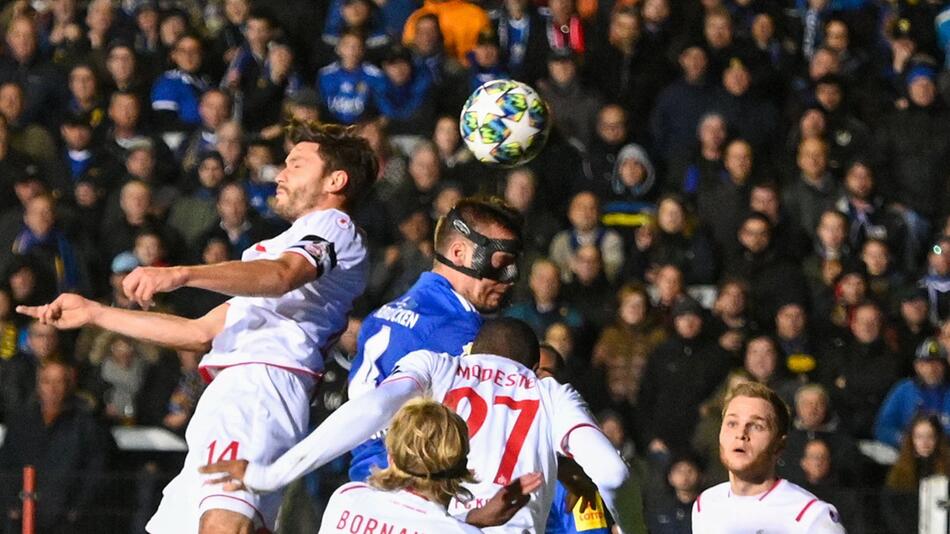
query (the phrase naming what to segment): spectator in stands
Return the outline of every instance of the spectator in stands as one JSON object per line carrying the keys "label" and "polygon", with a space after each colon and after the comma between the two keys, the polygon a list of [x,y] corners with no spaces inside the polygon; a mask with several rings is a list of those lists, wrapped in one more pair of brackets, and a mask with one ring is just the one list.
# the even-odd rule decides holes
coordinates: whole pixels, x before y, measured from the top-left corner
{"label": "spectator in stands", "polygon": [[815,233],[821,213],[832,206],[833,202],[841,196],[840,187],[827,170],[827,145],[822,139],[810,138],[801,141],[798,147],[797,164],[797,172],[793,182],[785,187],[782,194],[782,203],[786,208],[793,222],[813,239],[816,237]]}
{"label": "spectator in stands", "polygon": [[570,281],[562,287],[562,294],[566,303],[577,309],[591,328],[596,332],[602,328],[613,318],[616,308],[614,287],[609,283],[604,272],[600,249],[592,244],[579,247],[570,264],[571,272]]}
{"label": "spectator in stands", "polygon": [[503,59],[513,78],[532,85],[544,75],[544,59],[549,49],[544,28],[544,20],[533,3],[526,0],[506,0],[500,8],[489,13],[494,31],[498,35]]}
{"label": "spectator in stands", "polygon": [[132,339],[113,334],[100,340],[100,354],[92,353],[89,360],[98,365],[98,378],[103,388],[103,406],[105,416],[114,424],[132,424],[136,419],[136,398],[143,385],[148,365],[142,354],[138,353]]}
{"label": "spectator in stands", "polygon": [[666,479],[667,486],[662,493],[656,496],[654,502],[648,502],[648,520],[650,532],[654,534],[688,534],[692,532],[691,525],[691,513],[693,505],[700,492],[703,473],[699,460],[689,455],[680,455],[671,460]]}
{"label": "spectator in stands", "polygon": [[38,50],[37,27],[32,17],[25,15],[13,17],[6,29],[6,46],[0,62],[0,83],[14,83],[20,86],[28,97],[23,106],[22,114],[19,118],[23,125],[37,123],[53,127],[55,118],[58,114],[64,81],[62,76],[54,66],[44,59]]}
{"label": "spectator in stands", "polygon": [[[84,523],[95,501],[107,463],[110,439],[93,416],[83,406],[74,393],[74,370],[66,364],[58,361],[50,361],[41,366],[37,374],[36,398],[23,408],[22,415],[11,421],[3,446],[0,450],[0,467],[5,471],[20,471],[24,466],[31,465],[37,469],[37,493],[43,495],[43,506],[37,507],[36,526],[39,531],[58,529],[81,531],[94,526]],[[12,483],[8,482],[3,489],[3,507],[6,521],[18,522],[21,518],[18,495],[19,481],[15,477]]]}
{"label": "spectator in stands", "polygon": [[714,112],[702,114],[698,120],[695,137],[679,147],[677,153],[667,161],[669,171],[668,178],[668,188],[680,192],[692,201],[699,193],[708,191],[713,185],[721,181],[723,152],[728,136],[726,121],[721,114]]}
{"label": "spectator in stands", "polygon": [[505,317],[513,317],[524,321],[536,332],[539,337],[543,336],[549,327],[555,323],[562,323],[574,330],[575,337],[585,325],[585,321],[579,311],[566,303],[561,296],[561,275],[557,264],[550,260],[541,258],[535,261],[532,266],[529,277],[530,299],[525,302],[513,305],[504,312]]}
{"label": "spectator in stands", "polygon": [[[899,246],[903,240],[904,235],[902,222],[887,209],[883,198],[875,192],[875,177],[869,164],[861,160],[857,160],[848,165],[845,170],[843,195],[836,201],[835,208],[848,216],[848,241],[852,250],[859,250],[866,239],[884,239],[890,246]],[[912,269],[916,267],[916,263],[905,261],[900,264]],[[899,258],[904,255],[902,248],[897,248]]]}
{"label": "spectator in stands", "polygon": [[[440,161],[446,180],[460,184],[466,196],[496,192],[491,188],[496,184],[484,179],[484,166],[476,160],[471,152],[462,141],[459,126],[458,116],[450,115],[443,115],[436,120],[432,136],[432,140],[438,150]],[[523,238],[528,237],[529,232],[525,230]]]}
{"label": "spectator in stands", "polygon": [[37,267],[46,271],[45,275],[55,280],[57,291],[89,291],[90,285],[84,253],[58,224],[55,212],[55,200],[49,196],[42,195],[32,199],[26,203],[23,219],[23,224],[13,243],[12,250],[14,254],[28,256],[34,259]]}
{"label": "spectator in stands", "polygon": [[87,116],[80,114],[71,114],[64,118],[59,130],[63,147],[59,153],[57,164],[48,170],[53,182],[66,186],[77,205],[83,208],[94,208],[98,206],[104,174],[109,173],[107,156],[93,140],[93,129]]}
{"label": "spectator in stands", "polygon": [[342,34],[336,47],[337,61],[319,71],[317,85],[324,106],[333,120],[346,124],[353,124],[372,115],[376,112],[372,94],[374,90],[379,91],[384,81],[384,75],[380,69],[365,61],[365,48],[363,35],[355,31],[347,31]]}
{"label": "spectator in stands", "polygon": [[[642,34],[642,23],[640,14],[631,7],[624,6],[611,10],[605,36],[593,41],[585,61],[585,79],[594,87],[601,91],[606,99],[620,103],[629,110],[632,117],[647,117],[658,92],[669,76],[665,62]],[[637,120],[633,128],[637,139],[646,139],[648,134],[648,124]]]}
{"label": "spectator in stands", "polygon": [[743,367],[749,374],[753,380],[767,386],[784,399],[792,400],[799,383],[789,379],[786,368],[782,364],[779,351],[773,339],[765,335],[759,335],[748,340],[745,346],[743,361]]}
{"label": "spectator in stands", "polygon": [[590,189],[591,185],[610,181],[614,173],[616,160],[618,153],[630,140],[628,115],[624,108],[616,104],[609,103],[600,108],[597,114],[593,138],[590,144],[584,148],[583,176],[568,176],[576,180],[581,180],[574,183],[574,190]]}
{"label": "spectator in stands", "polygon": [[9,130],[7,120],[0,113],[0,208],[6,216],[10,210],[15,210],[22,207],[18,201],[19,195],[15,194],[15,184],[33,181],[38,170],[32,159],[9,146]]}
{"label": "spectator in stands", "polygon": [[434,92],[438,113],[456,113],[468,96],[468,73],[457,58],[445,49],[442,31],[440,27],[440,19],[435,13],[427,13],[406,22],[406,28],[415,27],[414,35],[410,38],[407,31],[403,36],[404,42],[412,50],[414,67],[428,71],[435,86]]}
{"label": "spectator in stands", "polygon": [[410,155],[408,167],[408,179],[393,192],[388,201],[388,208],[391,213],[397,213],[405,206],[416,204],[425,206],[427,211],[431,208],[439,191],[438,187],[442,180],[440,163],[437,148],[430,142],[424,142],[417,145]]}
{"label": "spectator in stands", "polygon": [[930,314],[929,318],[932,324],[938,324],[950,318],[950,236],[940,236],[927,253],[927,273],[918,283],[926,290],[928,297]]}
{"label": "spectator in stands", "polygon": [[718,286],[715,299],[712,307],[710,321],[708,325],[710,334],[716,337],[722,349],[737,354],[752,332],[756,331],[759,327],[749,318],[748,301],[748,287],[742,279],[725,277]]}
{"label": "spectator in stands", "polygon": [[808,235],[791,220],[783,206],[777,185],[773,182],[761,182],[752,184],[749,197],[749,211],[763,214],[767,217],[772,226],[773,243],[776,248],[785,252],[788,257],[799,258],[809,253],[811,245]]}
{"label": "spectator in stands", "polygon": [[551,241],[558,230],[558,221],[548,210],[537,201],[537,176],[528,168],[523,167],[514,169],[508,173],[503,196],[506,202],[519,212],[525,220],[523,233],[526,242],[525,256],[546,254]]}
{"label": "spectator in stands", "polygon": [[197,167],[193,173],[196,177],[191,179],[194,189],[189,195],[178,198],[171,208],[168,219],[168,225],[179,233],[189,247],[193,247],[198,239],[209,229],[217,217],[216,202],[220,189],[225,184],[224,163],[220,154],[215,151],[208,151],[199,159]]}
{"label": "spectator in stands", "polygon": [[760,324],[768,324],[781,303],[800,297],[805,292],[805,282],[798,267],[772,245],[770,221],[763,215],[754,213],[747,216],[743,221],[738,232],[739,252],[727,261],[725,271],[731,275],[745,279],[750,286],[750,311],[752,318]]}
{"label": "spectator in stands", "polygon": [[[133,146],[141,144],[143,140],[150,142],[158,156],[158,164],[160,168],[171,171],[166,167],[172,165],[175,161],[167,145],[157,136],[152,134],[151,130],[143,119],[142,112],[142,101],[136,93],[118,91],[112,94],[109,101],[108,116],[112,126],[106,133],[104,150],[109,153],[114,166],[119,167],[123,166],[128,152]],[[100,186],[109,192],[122,184],[116,183],[121,177],[107,177]]]}
{"label": "spectator in stands", "polygon": [[727,144],[722,152],[722,170],[714,181],[707,183],[701,195],[696,198],[697,211],[700,219],[704,222],[721,254],[728,254],[736,248],[736,235],[749,202],[749,192],[752,186],[754,165],[755,160],[752,145],[744,139],[735,139]]}
{"label": "spectator in stands", "polygon": [[[644,286],[634,283],[626,283],[617,292],[617,303],[616,320],[611,324],[603,328],[592,352],[591,364],[596,367],[604,367],[615,363],[620,367],[633,367],[637,365],[644,365],[652,351],[666,338],[667,334],[653,313],[650,298]],[[632,390],[636,391],[639,387],[638,382]]]}
{"label": "spectator in stands", "polygon": [[889,312],[894,309],[900,290],[905,287],[907,280],[903,273],[895,267],[887,242],[875,239],[867,239],[861,249],[860,259],[867,276],[869,296],[878,302]]}
{"label": "spectator in stands", "polygon": [[147,100],[149,89],[144,79],[146,66],[142,65],[133,46],[123,41],[115,41],[108,47],[105,64],[106,69],[105,78],[102,94],[111,101],[111,94],[118,92],[127,92],[135,94],[140,102]]}
{"label": "spectator in stands", "polygon": [[913,364],[916,359],[916,350],[926,339],[936,334],[935,326],[929,321],[928,297],[925,291],[917,287],[906,287],[901,289],[897,296],[897,313],[895,329],[895,334],[898,350],[899,360],[901,364],[899,376],[909,376],[913,371]]}
{"label": "spectator in stands", "polygon": [[[889,388],[898,378],[899,361],[886,345],[882,335],[884,319],[879,307],[872,302],[865,302],[854,309],[850,324],[850,338],[841,346],[829,352],[827,360],[821,362],[822,382],[829,391],[833,403],[841,415],[849,433],[858,438],[870,437],[877,410]],[[867,369],[875,369],[874,373],[868,373]]]}
{"label": "spectator in stands", "polygon": [[391,135],[416,136],[421,134],[428,136],[435,118],[435,105],[430,96],[432,88],[432,80],[426,70],[413,67],[411,52],[399,45],[394,45],[387,50],[382,61],[382,70],[385,77],[374,95],[374,100],[381,114],[387,121],[387,130]]}
{"label": "spectator in stands", "polygon": [[[867,126],[849,111],[845,99],[845,83],[839,76],[829,75],[817,80],[815,86],[815,102],[825,114],[826,130],[829,134],[827,139],[829,143],[829,167],[833,173],[840,175],[848,164],[856,158],[865,154],[870,147],[871,141],[871,133]],[[835,25],[842,23],[835,20]]]}
{"label": "spectator in stands", "polygon": [[473,91],[485,83],[496,80],[510,78],[506,67],[502,62],[497,37],[490,28],[478,35],[475,46],[466,56],[469,73],[469,91]]}
{"label": "spectator in stands", "polygon": [[678,52],[678,63],[683,74],[682,78],[660,91],[650,117],[650,128],[654,147],[668,166],[684,147],[688,147],[695,138],[700,119],[707,111],[710,100],[710,93],[706,86],[708,62],[708,55],[704,48],[697,44],[687,44]]}
{"label": "spectator in stands", "polygon": [[200,123],[199,105],[200,97],[209,87],[208,80],[199,73],[203,63],[203,44],[198,37],[191,35],[183,35],[175,41],[170,57],[176,68],[166,71],[154,84],[151,94],[151,106],[162,129],[168,131],[190,130]]}
{"label": "spectator in stands", "polygon": [[463,0],[425,0],[423,6],[412,13],[406,21],[403,31],[403,41],[407,44],[414,42],[417,30],[416,21],[428,15],[435,15],[437,24],[442,36],[442,45],[446,54],[461,62],[465,62],[466,54],[474,48],[478,35],[490,26],[490,20],[486,12],[480,7]]}
{"label": "spectator in stands", "polygon": [[250,131],[257,132],[279,119],[282,98],[285,94],[292,93],[302,86],[302,81],[293,70],[293,56],[289,47],[273,40],[279,29],[268,13],[261,10],[252,10],[245,23],[245,40],[229,65],[222,84],[242,96],[239,112],[243,126]]}
{"label": "spectator in stands", "polygon": [[899,454],[897,460],[888,473],[881,498],[882,514],[890,532],[895,533],[917,530],[919,499],[919,484],[925,478],[932,475],[950,475],[950,449],[940,423],[935,416],[919,415],[913,419],[904,433]]}
{"label": "spectator in stands", "polygon": [[210,89],[200,96],[198,111],[200,121],[196,129],[190,133],[180,146],[178,152],[178,159],[181,163],[181,169],[183,173],[191,173],[198,164],[198,160],[206,153],[215,149],[217,129],[231,117],[232,111],[232,103],[231,98],[225,90],[215,89]]}
{"label": "spectator in stands", "polygon": [[864,521],[855,494],[843,485],[839,475],[837,467],[833,462],[833,456],[829,444],[820,438],[816,438],[807,442],[800,463],[803,478],[798,483],[807,490],[813,493],[820,499],[834,505],[841,517],[841,523],[853,532],[864,531]]}
{"label": "spectator in stands", "polygon": [[928,338],[918,347],[914,364],[914,376],[897,382],[882,403],[875,422],[874,435],[876,440],[897,448],[902,438],[902,434],[913,417],[918,414],[936,415],[943,425],[945,433],[950,427],[950,387],[946,380],[947,352],[936,339]]}
{"label": "spectator in stands", "polygon": [[750,68],[739,56],[729,58],[727,64],[721,75],[722,87],[713,96],[711,108],[720,112],[725,118],[731,132],[747,141],[760,157],[768,156],[777,144],[776,142],[780,119],[778,111],[770,101],[757,96],[751,91],[753,79]]}
{"label": "spectator in stands", "polygon": [[559,232],[553,239],[550,246],[550,258],[558,267],[564,280],[569,282],[570,264],[579,247],[586,244],[593,244],[600,249],[607,278],[612,281],[616,280],[624,260],[623,239],[614,231],[603,227],[599,221],[599,203],[597,197],[589,192],[579,192],[571,200],[568,216],[571,225],[570,229]]}
{"label": "spectator in stands", "polygon": [[[608,180],[596,179],[586,184],[604,203],[605,218],[610,214],[647,215],[656,208],[651,201],[655,196],[655,187],[657,183],[656,171],[645,148],[635,143],[630,143],[623,146],[618,153],[612,174]],[[630,226],[622,224],[612,224],[619,227]]]}
{"label": "spectator in stands", "polygon": [[935,217],[946,199],[947,163],[950,159],[950,120],[938,104],[933,69],[927,66],[916,66],[907,73],[906,84],[909,103],[906,109],[897,110],[890,114],[878,130],[877,148],[874,152],[882,175],[880,183],[882,194],[902,216],[909,230],[908,239],[916,257],[924,247],[932,229],[927,219]]}
{"label": "spectator in stands", "polygon": [[212,224],[210,229],[205,235],[205,240],[212,236],[222,238],[228,245],[228,258],[232,260],[240,259],[242,253],[256,243],[273,236],[273,232],[267,224],[253,217],[249,207],[247,195],[243,187],[237,183],[228,183],[220,189],[217,199],[217,210],[218,220]]}
{"label": "spectator in stands", "polygon": [[[19,333],[13,321],[4,321],[4,351],[8,353],[0,361],[0,420],[9,425],[13,420],[22,416],[23,409],[35,388],[35,371],[37,364],[37,358],[28,351],[17,350],[18,341],[17,337]],[[27,334],[27,343],[41,350],[50,345],[44,337],[48,332],[42,325],[31,324]],[[6,292],[7,305],[12,307],[12,300],[10,294]]]}
{"label": "spectator in stands", "polygon": [[395,218],[400,238],[398,242],[385,248],[373,267],[369,278],[366,291],[372,307],[392,301],[405,293],[415,282],[421,273],[428,271],[432,266],[434,250],[431,239],[432,225],[427,208],[418,204],[409,204],[401,207]]}
{"label": "spectator in stands", "polygon": [[585,147],[591,146],[594,127],[593,119],[602,105],[601,96],[594,90],[587,87],[578,74],[577,56],[570,48],[557,48],[550,51],[547,56],[547,76],[537,82],[538,91],[551,109],[560,110],[553,115],[553,127],[558,129],[563,137]]}
{"label": "spectator in stands", "polygon": [[9,126],[9,143],[12,148],[28,156],[45,167],[53,164],[56,158],[55,142],[49,131],[44,127],[34,122],[27,122],[25,114],[26,102],[24,87],[20,83],[11,81],[0,84],[0,111]]}
{"label": "spectator in stands", "polygon": [[780,473],[796,483],[805,480],[802,463],[808,443],[813,440],[819,439],[825,442],[831,450],[831,463],[834,468],[834,478],[844,484],[849,483],[857,473],[858,463],[858,454],[856,443],[844,426],[844,420],[832,411],[829,395],[821,385],[809,384],[799,388],[794,397],[794,418],[792,427],[787,438],[785,451],[779,465]]}
{"label": "spectator in stands", "polygon": [[221,155],[225,165],[225,175],[230,180],[243,180],[247,178],[247,169],[244,162],[244,155],[245,147],[243,139],[243,131],[239,123],[235,121],[228,121],[220,126],[216,132],[216,141],[215,148]]}
{"label": "spectator in stands", "polygon": [[668,194],[660,198],[657,204],[656,223],[642,226],[635,231],[633,246],[629,248],[628,258],[624,267],[623,279],[643,279],[651,277],[661,265],[675,265],[683,275],[687,284],[711,283],[714,279],[717,267],[717,260],[710,242],[702,230],[691,227],[684,201],[678,194]]}
{"label": "spectator in stands", "polygon": [[719,347],[715,340],[703,335],[704,311],[697,301],[684,296],[673,307],[673,335],[654,350],[648,361],[637,402],[642,426],[642,440],[647,446],[647,453],[652,462],[661,467],[666,465],[670,454],[685,449],[688,445],[699,416],[699,406],[725,378],[729,368],[728,356]]}
{"label": "spectator in stands", "polygon": [[812,298],[813,302],[817,302],[823,290],[829,286],[824,276],[829,262],[835,262],[839,265],[852,264],[852,252],[848,239],[848,221],[845,215],[834,209],[829,208],[820,215],[815,233],[817,238],[814,242],[814,248],[812,253],[802,261],[802,270],[811,289]]}

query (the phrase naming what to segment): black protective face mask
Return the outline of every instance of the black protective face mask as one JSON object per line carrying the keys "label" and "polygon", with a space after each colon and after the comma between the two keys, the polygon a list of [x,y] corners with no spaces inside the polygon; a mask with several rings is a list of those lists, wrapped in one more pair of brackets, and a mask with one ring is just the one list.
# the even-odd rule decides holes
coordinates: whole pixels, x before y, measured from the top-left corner
{"label": "black protective face mask", "polygon": [[473,229],[460,218],[454,209],[446,215],[446,219],[442,224],[450,224],[469,241],[473,244],[474,248],[471,267],[460,266],[452,262],[437,251],[435,257],[437,261],[457,271],[477,279],[488,279],[503,283],[513,283],[518,279],[519,273],[516,263],[500,267],[493,266],[491,259],[495,253],[508,253],[517,257],[522,252],[522,244],[520,239],[493,239],[477,232]]}

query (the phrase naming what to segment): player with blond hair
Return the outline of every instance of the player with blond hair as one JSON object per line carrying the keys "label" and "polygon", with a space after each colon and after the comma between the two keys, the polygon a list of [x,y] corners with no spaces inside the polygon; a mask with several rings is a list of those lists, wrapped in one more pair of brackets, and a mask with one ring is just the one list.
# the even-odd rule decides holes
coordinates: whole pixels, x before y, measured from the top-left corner
{"label": "player with blond hair", "polygon": [[778,395],[766,386],[756,383],[744,383],[735,387],[726,399],[720,433],[720,459],[729,472],[729,481],[706,490],[697,498],[692,511],[693,531],[708,534],[732,534],[758,532],[772,532],[788,534],[841,534],[845,532],[835,508],[802,488],[776,476],[776,465],[785,445],[790,423],[789,409]]}
{"label": "player with blond hair", "polygon": [[[416,399],[406,403],[395,415],[385,441],[389,459],[388,468],[374,471],[366,483],[352,482],[337,489],[331,497],[323,516],[320,533],[374,532],[377,527],[380,532],[414,532],[467,533],[481,531],[447,514],[446,508],[453,499],[470,500],[473,496],[462,484],[476,482],[475,477],[467,467],[469,448],[468,429],[464,420],[442,404],[430,400]],[[526,494],[540,486],[540,476],[532,474],[522,477],[521,491]],[[522,505],[527,502],[527,495],[512,495]]]}

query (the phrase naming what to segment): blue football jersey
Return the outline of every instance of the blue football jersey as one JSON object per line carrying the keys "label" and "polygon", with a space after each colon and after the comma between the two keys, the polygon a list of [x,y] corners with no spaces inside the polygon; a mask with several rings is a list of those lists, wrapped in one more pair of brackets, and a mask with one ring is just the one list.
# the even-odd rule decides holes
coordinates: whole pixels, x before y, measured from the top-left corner
{"label": "blue football jersey", "polygon": [[[365,319],[358,335],[357,351],[349,376],[349,396],[352,400],[373,389],[392,372],[397,362],[409,352],[422,349],[458,356],[468,351],[483,322],[482,317],[472,304],[453,290],[447,279],[437,273],[425,272],[404,295],[374,311]],[[383,468],[387,465],[385,446],[381,437],[375,437],[354,449],[350,472],[351,481],[362,481],[367,478],[373,465]]]}

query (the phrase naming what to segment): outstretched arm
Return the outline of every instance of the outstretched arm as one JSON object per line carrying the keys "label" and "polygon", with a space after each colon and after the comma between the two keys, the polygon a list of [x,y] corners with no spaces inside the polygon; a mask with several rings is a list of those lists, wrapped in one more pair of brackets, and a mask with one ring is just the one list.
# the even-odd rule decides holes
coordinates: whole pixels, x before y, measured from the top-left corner
{"label": "outstretched arm", "polygon": [[74,294],[63,294],[51,303],[41,306],[18,306],[17,311],[60,329],[73,329],[88,325],[92,325],[147,342],[171,348],[204,352],[208,350],[213,339],[223,328],[228,307],[226,303],[218,306],[203,317],[196,319],[188,319],[168,314],[129,310],[106,306]]}
{"label": "outstretched arm", "polygon": [[269,465],[250,464],[244,460],[223,461],[201,468],[202,473],[228,473],[225,477],[213,480],[209,483],[224,483],[224,490],[233,491],[245,487],[256,492],[271,492],[285,486],[297,478],[318,468],[355,447],[387,426],[392,417],[405,402],[424,393],[419,383],[405,374],[383,382],[380,386],[357,399],[349,401],[334,412],[306,438]]}
{"label": "outstretched arm", "polygon": [[318,268],[303,255],[295,252],[288,252],[273,260],[231,261],[207,265],[164,267],[138,267],[123,280],[123,290],[127,298],[147,309],[156,293],[172,291],[181,287],[195,287],[233,296],[269,297],[282,295],[314,279],[319,275]]}

